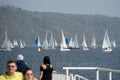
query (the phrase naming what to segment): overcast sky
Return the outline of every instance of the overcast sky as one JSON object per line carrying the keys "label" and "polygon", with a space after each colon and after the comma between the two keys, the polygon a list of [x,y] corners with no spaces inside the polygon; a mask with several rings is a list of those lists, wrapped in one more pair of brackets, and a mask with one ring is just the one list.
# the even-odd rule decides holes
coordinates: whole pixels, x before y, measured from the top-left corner
{"label": "overcast sky", "polygon": [[5,4],[13,5],[17,7],[18,7],[29,10],[33,11],[46,12],[58,12],[65,13],[80,14],[84,14],[97,15],[95,14],[100,15],[114,16],[118,17],[116,16],[120,17],[120,0],[0,0],[0,5],[7,5]]}

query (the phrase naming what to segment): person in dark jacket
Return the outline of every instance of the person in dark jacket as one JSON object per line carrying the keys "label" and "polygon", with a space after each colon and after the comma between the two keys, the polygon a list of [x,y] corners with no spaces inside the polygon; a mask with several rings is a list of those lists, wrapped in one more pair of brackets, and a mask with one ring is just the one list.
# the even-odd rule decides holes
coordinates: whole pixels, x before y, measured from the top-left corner
{"label": "person in dark jacket", "polygon": [[43,62],[43,63],[40,67],[40,71],[39,80],[52,80],[52,76],[53,68],[51,64],[50,59],[48,56],[45,56]]}
{"label": "person in dark jacket", "polygon": [[24,61],[24,56],[21,54],[20,53],[17,57],[17,62],[16,60],[17,67],[17,71],[24,73],[24,72],[27,67],[27,65]]}

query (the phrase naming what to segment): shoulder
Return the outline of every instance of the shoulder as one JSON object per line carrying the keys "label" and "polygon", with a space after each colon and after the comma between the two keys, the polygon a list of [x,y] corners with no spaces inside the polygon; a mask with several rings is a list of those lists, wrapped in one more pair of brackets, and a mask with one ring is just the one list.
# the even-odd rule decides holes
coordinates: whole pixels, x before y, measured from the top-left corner
{"label": "shoulder", "polygon": [[16,63],[26,63],[22,60],[18,60],[20,61],[16,61]]}
{"label": "shoulder", "polygon": [[21,60],[21,61],[16,62],[18,66],[19,65],[24,66],[28,64],[26,63],[25,62]]}
{"label": "shoulder", "polygon": [[[23,80],[23,74],[20,72],[15,72],[15,76],[19,79]],[[5,80],[9,77],[5,74],[1,74],[3,75],[0,75],[0,80]]]}
{"label": "shoulder", "polygon": [[15,76],[20,77],[18,78],[23,78],[23,74],[20,72],[15,72]]}
{"label": "shoulder", "polygon": [[20,60],[15,62],[18,64],[20,64],[24,62]]}
{"label": "shoulder", "polygon": [[7,74],[1,74],[0,76],[0,80],[5,80],[6,77],[4,76]]}
{"label": "shoulder", "polygon": [[44,64],[42,64],[42,68],[45,69],[48,67]]}
{"label": "shoulder", "polygon": [[53,67],[50,63],[50,67],[53,68]]}
{"label": "shoulder", "polygon": [[21,72],[17,72],[16,70],[15,74],[23,74]]}
{"label": "shoulder", "polygon": [[16,75],[24,75],[20,72],[15,72]]}

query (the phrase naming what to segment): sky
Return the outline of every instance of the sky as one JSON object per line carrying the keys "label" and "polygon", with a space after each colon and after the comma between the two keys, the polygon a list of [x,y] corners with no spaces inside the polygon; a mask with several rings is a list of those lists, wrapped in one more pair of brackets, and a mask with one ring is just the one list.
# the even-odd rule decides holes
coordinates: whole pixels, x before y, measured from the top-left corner
{"label": "sky", "polygon": [[31,11],[46,12],[55,12],[75,14],[90,15],[105,15],[113,17],[120,17],[120,0],[0,0],[0,6],[7,5],[14,5],[15,7],[19,7],[23,9],[26,9]]}

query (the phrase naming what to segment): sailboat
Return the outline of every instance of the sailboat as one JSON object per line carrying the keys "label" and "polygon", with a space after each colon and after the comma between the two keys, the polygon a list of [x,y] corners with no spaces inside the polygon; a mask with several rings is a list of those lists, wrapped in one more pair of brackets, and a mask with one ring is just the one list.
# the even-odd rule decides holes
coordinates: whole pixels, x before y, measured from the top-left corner
{"label": "sailboat", "polygon": [[103,41],[103,43],[102,47],[103,51],[107,52],[111,52],[112,50],[110,40],[108,34],[108,30],[106,30]]}
{"label": "sailboat", "polygon": [[70,49],[74,48],[74,45],[73,38],[72,36],[69,42],[69,47]]}
{"label": "sailboat", "polygon": [[41,47],[40,38],[38,36],[36,40],[35,39],[35,44],[37,47]]}
{"label": "sailboat", "polygon": [[12,43],[9,39],[7,34],[7,30],[6,29],[4,41],[1,47],[3,49],[0,49],[2,51],[12,51],[12,49],[10,49],[14,47]]}
{"label": "sailboat", "polygon": [[20,38],[19,43],[20,48],[24,48],[24,46],[22,40]]}
{"label": "sailboat", "polygon": [[40,38],[39,37],[35,40],[35,44],[37,47],[37,51],[40,52],[41,51],[41,47]]}
{"label": "sailboat", "polygon": [[83,50],[88,51],[86,50],[90,50],[89,49],[87,45],[84,33],[83,34],[83,41],[82,42]]}
{"label": "sailboat", "polygon": [[60,47],[61,47],[60,50],[61,51],[70,51],[70,48],[69,50],[68,46],[66,42],[66,39],[64,35],[63,30],[61,32],[62,35],[62,39]]}
{"label": "sailboat", "polygon": [[18,44],[17,40],[13,40],[13,44],[15,47],[19,45]]}
{"label": "sailboat", "polygon": [[53,33],[51,33],[51,36],[48,44],[48,48],[51,49],[55,49],[54,38],[53,37]]}
{"label": "sailboat", "polygon": [[96,47],[96,39],[93,35],[91,45],[90,46],[95,49]]}
{"label": "sailboat", "polygon": [[69,44],[69,48],[75,49],[79,48],[78,39],[77,40],[77,35],[76,33],[74,40],[72,39],[74,38],[71,38]]}
{"label": "sailboat", "polygon": [[47,31],[43,42],[41,47],[43,48],[41,49],[48,49],[48,44],[47,35]]}
{"label": "sailboat", "polygon": [[58,44],[55,38],[54,39],[54,46],[57,47],[58,45]]}
{"label": "sailboat", "polygon": [[76,33],[74,40],[74,48],[79,48],[78,39],[77,40],[77,35]]}
{"label": "sailboat", "polygon": [[23,40],[23,45],[24,47],[27,46],[26,42],[24,41]]}
{"label": "sailboat", "polygon": [[112,42],[111,40],[112,47],[115,48],[116,48],[116,41],[114,39]]}

